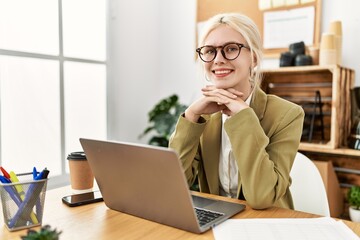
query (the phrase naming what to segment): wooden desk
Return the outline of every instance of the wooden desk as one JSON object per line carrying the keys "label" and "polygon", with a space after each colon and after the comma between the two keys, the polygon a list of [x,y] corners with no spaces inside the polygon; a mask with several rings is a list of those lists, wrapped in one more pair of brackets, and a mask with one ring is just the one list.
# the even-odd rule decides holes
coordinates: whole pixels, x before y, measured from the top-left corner
{"label": "wooden desk", "polygon": [[[43,221],[43,225],[48,224],[57,229],[63,231],[59,239],[85,239],[89,240],[108,239],[186,239],[214,239],[213,234],[211,230],[203,234],[198,235],[174,228],[146,220],[122,213],[108,209],[103,202],[71,208],[63,204],[61,200],[62,197],[71,193],[69,186],[57,189],[51,190],[47,192],[46,197]],[[309,218],[318,217],[315,215],[286,209],[278,208],[272,208],[265,210],[254,210],[247,206],[245,211],[234,216],[234,218]],[[3,223],[3,217],[1,213],[0,222],[0,239],[20,239],[20,236],[25,235],[28,230],[24,230],[13,232],[9,232]],[[344,221],[356,234],[360,236],[360,224],[348,221]],[[194,193],[196,194],[226,199],[222,197],[198,193]],[[245,203],[244,201],[225,198],[231,201]],[[36,227],[37,230],[41,227]]]}

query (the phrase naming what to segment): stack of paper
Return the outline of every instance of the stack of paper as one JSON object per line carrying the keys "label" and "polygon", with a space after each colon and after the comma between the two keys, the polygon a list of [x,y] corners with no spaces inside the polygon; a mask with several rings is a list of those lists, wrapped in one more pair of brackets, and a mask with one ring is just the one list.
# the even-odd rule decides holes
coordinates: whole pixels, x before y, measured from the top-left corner
{"label": "stack of paper", "polygon": [[331,218],[325,217],[321,218],[277,218],[267,219],[263,218],[251,219],[230,219],[214,228],[213,231],[215,239],[228,240],[234,239],[249,240],[261,240],[265,239],[270,240],[319,240],[359,240],[360,238],[349,228],[341,221],[337,221]]}

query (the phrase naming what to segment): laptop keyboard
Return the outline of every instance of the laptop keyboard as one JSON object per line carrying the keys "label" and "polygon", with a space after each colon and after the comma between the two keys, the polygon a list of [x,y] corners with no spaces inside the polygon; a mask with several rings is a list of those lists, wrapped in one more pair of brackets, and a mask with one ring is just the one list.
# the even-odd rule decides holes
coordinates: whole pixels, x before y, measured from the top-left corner
{"label": "laptop keyboard", "polygon": [[194,207],[200,226],[202,226],[224,215],[223,213],[220,213],[207,210],[195,207],[195,209]]}

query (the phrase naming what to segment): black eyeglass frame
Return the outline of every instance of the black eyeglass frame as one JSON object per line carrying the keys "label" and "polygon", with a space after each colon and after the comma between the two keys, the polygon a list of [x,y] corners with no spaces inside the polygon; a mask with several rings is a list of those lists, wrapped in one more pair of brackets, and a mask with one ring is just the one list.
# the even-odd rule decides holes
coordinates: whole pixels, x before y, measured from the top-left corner
{"label": "black eyeglass frame", "polygon": [[[224,45],[215,47],[216,46],[208,45],[207,45],[197,48],[196,51],[198,54],[200,59],[204,62],[208,63],[214,61],[214,60],[216,57],[218,52],[217,49],[220,48],[221,48],[221,53],[223,57],[227,60],[231,61],[234,60],[240,55],[242,47],[243,48],[245,48],[249,50],[251,49],[249,47],[244,45],[244,44],[233,42],[229,42]],[[239,48],[239,52],[237,56],[233,58],[230,59],[226,57],[226,55],[224,51],[224,48],[230,44],[234,44],[238,46]],[[212,47],[215,49],[215,53],[213,59],[209,61],[204,60],[201,56],[201,49],[205,47]]]}

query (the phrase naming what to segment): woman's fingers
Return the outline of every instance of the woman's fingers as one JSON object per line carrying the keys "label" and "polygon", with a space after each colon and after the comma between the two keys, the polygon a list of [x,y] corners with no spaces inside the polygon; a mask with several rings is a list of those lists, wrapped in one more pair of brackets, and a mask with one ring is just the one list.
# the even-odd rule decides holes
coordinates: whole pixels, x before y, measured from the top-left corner
{"label": "woman's fingers", "polygon": [[238,96],[239,97],[243,97],[244,94],[241,92],[233,88],[230,88],[226,90],[233,94]]}
{"label": "woman's fingers", "polygon": [[202,91],[204,96],[216,96],[220,97],[223,96],[231,99],[235,99],[239,97],[241,98],[243,95],[243,93],[232,88],[228,89],[218,89],[211,85],[209,85],[202,88]]}
{"label": "woman's fingers", "polygon": [[207,101],[212,102],[214,102],[218,104],[218,105],[227,104],[231,101],[230,100],[229,97],[226,97],[220,94],[217,94],[205,92],[205,93],[202,94],[207,98]]}
{"label": "woman's fingers", "polygon": [[210,96],[215,97],[224,97],[232,99],[236,99],[238,96],[226,90],[222,89],[216,89],[214,90],[209,91],[207,90],[203,91],[203,95],[205,96],[212,97]]}

